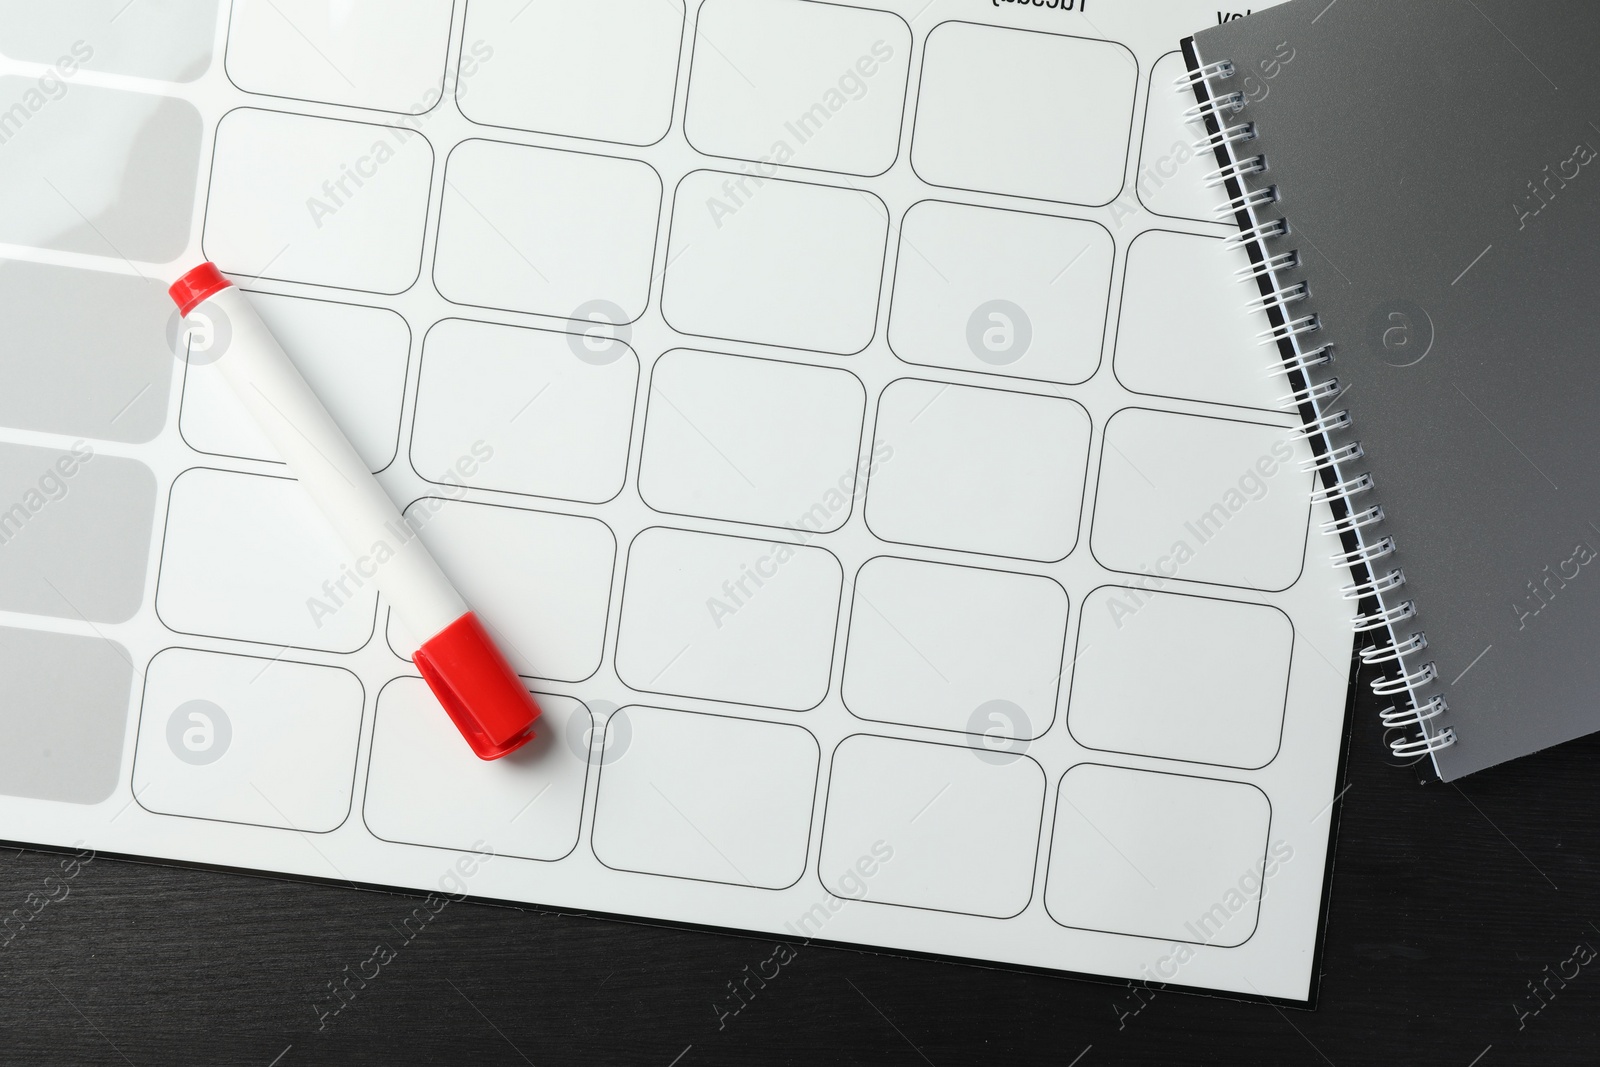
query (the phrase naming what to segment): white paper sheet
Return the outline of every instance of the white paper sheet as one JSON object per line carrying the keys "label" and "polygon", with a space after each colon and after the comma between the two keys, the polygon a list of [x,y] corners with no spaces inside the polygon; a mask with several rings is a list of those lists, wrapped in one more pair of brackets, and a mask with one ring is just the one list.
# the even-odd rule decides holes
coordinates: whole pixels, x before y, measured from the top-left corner
{"label": "white paper sheet", "polygon": [[[1310,991],[1351,642],[1323,520],[1272,378],[1207,189],[1174,83],[1177,39],[1217,16],[1198,2],[1019,4],[958,0],[589,0],[243,0],[0,5],[0,273],[0,736],[0,837],[570,908],[1303,1000]],[[208,256],[245,288],[543,702],[540,739],[492,765],[474,759],[406,660],[416,640],[392,622],[363,562],[341,551],[206,364],[225,323],[194,335],[186,364],[164,284]]]}

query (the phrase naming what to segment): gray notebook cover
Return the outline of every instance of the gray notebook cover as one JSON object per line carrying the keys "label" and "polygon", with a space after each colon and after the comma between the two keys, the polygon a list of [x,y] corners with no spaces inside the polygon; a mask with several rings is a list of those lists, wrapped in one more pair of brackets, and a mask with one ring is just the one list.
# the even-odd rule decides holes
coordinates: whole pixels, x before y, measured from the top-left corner
{"label": "gray notebook cover", "polygon": [[[1417,611],[1392,626],[1400,642],[1425,632],[1427,647],[1402,659],[1417,685],[1394,696],[1397,717],[1442,695],[1447,710],[1422,724],[1390,730],[1390,740],[1455,738],[1432,755],[1446,781],[1600,728],[1600,5],[1584,0],[1491,5],[1478,0],[1295,0],[1197,33],[1190,62],[1233,61],[1235,74],[1209,81],[1210,94],[1244,93],[1243,109],[1219,115],[1222,128],[1253,122],[1256,138],[1229,146],[1235,161],[1264,155],[1266,170],[1243,177],[1245,191],[1277,186],[1279,200],[1259,210],[1257,220],[1287,219],[1290,232],[1261,242],[1266,256],[1298,249],[1301,263],[1277,280],[1309,282],[1310,297],[1285,308],[1291,321],[1315,313],[1321,328],[1298,339],[1302,351],[1333,344],[1334,360],[1309,372],[1313,382],[1337,377],[1341,394],[1321,415],[1348,409],[1353,425],[1327,435],[1331,448],[1359,440],[1366,454],[1341,468],[1343,478],[1370,471],[1375,488],[1350,500],[1357,514],[1381,502],[1384,520],[1360,532],[1369,546],[1390,535],[1398,550],[1371,565],[1376,577],[1401,568],[1406,584],[1381,595],[1382,609]],[[1397,676],[1393,662],[1362,673]]]}

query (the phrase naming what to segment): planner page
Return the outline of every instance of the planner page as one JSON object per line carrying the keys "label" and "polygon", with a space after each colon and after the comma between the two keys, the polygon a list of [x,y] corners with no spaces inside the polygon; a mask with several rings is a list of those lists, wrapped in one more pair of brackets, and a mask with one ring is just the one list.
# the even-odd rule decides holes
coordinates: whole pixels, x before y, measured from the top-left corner
{"label": "planner page", "polygon": [[[819,0],[87,0],[71,5],[0,1],[0,467],[0,835],[23,842],[726,928],[798,945],[814,940],[1299,1000],[1310,998],[1343,731],[1352,616],[1283,377],[1206,174],[1217,166],[1178,91],[1180,37],[1225,14],[1198,2]],[[420,536],[514,662],[544,709],[535,742],[494,763],[476,759],[410,663],[416,644],[376,590],[391,543],[351,553],[331,533],[220,378],[231,324],[213,313],[180,320],[164,287],[203,258],[215,261],[249,297],[406,517],[395,543]],[[0,920],[7,939],[25,931],[26,910]]]}

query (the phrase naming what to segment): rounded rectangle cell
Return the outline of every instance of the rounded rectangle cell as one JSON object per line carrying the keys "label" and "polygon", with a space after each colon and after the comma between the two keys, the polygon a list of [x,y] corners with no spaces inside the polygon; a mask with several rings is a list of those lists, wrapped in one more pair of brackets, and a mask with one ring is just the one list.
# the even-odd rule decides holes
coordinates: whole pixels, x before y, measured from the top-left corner
{"label": "rounded rectangle cell", "polygon": [[1089,414],[1077,402],[1063,398],[903,378],[890,384],[881,395],[874,441],[883,443],[885,454],[870,478],[865,512],[867,524],[877,536],[888,541],[1050,562],[1067,557],[1077,542],[1091,434]]}
{"label": "rounded rectangle cell", "polygon": [[653,144],[665,136],[671,124],[684,20],[682,5],[661,0],[608,0],[603,4],[573,4],[558,0],[474,0],[468,5],[456,98],[463,115],[481,124],[640,146]]}
{"label": "rounded rectangle cell", "polygon": [[156,601],[157,616],[176,632],[346,653],[363,647],[373,632],[377,592],[369,568],[365,575],[296,480],[195,467],[180,474],[171,487]]}
{"label": "rounded rectangle cell", "polygon": [[5,0],[0,3],[0,52],[14,59],[53,65],[60,80],[72,78],[79,69],[175,82],[192,82],[210,67],[219,5],[215,0],[164,0],[158,3],[130,3],[126,0],[82,0],[61,4],[40,4],[24,0]]}
{"label": "rounded rectangle cell", "polygon": [[[968,747],[853,734],[836,747],[829,784],[818,874],[824,887],[837,897],[995,918],[1020,915],[1032,898],[1045,789],[1045,773],[1032,758]],[[858,864],[864,856],[878,861],[870,878]]]}
{"label": "rounded rectangle cell", "polygon": [[588,765],[589,711],[572,697],[535,694],[542,712],[533,741],[507,756],[491,761],[478,759],[421,678],[403,677],[391,682],[379,693],[363,810],[365,825],[375,836],[387,841],[545,861],[561,860],[576,847]]}
{"label": "rounded rectangle cell", "polygon": [[[494,637],[519,675],[570,682],[583,681],[599,668],[608,615],[616,546],[611,529],[597,519],[425,496],[406,509],[405,518]],[[419,642],[391,612],[388,633],[390,647],[409,660]]]}
{"label": "rounded rectangle cell", "polygon": [[880,556],[863,565],[855,580],[843,679],[843,700],[852,713],[864,719],[963,732],[980,736],[986,746],[1001,750],[1044,733],[1053,722],[1061,675],[1068,614],[1068,596],[1059,583],[1046,577]]}
{"label": "rounded rectangle cell", "polygon": [[136,260],[162,265],[184,254],[189,245],[203,126],[200,114],[188,101],[160,95],[20,77],[0,77],[0,140],[7,158],[0,170],[0,200],[11,207],[0,215],[0,242],[102,257],[122,265]]}
{"label": "rounded rectangle cell", "polygon": [[[406,320],[392,310],[319,300],[252,292],[249,300],[371,470],[382,470],[394,459],[398,442],[411,336]],[[210,454],[282,462],[213,362],[191,357],[186,368],[180,425],[185,442],[198,451]],[[204,311],[188,319],[191,328]]]}
{"label": "rounded rectangle cell", "polygon": [[640,495],[655,510],[822,532],[838,529],[850,516],[862,467],[857,463],[866,399],[860,379],[845,371],[770,360],[677,349],[660,357],[653,370],[640,477]]}
{"label": "rounded rectangle cell", "polygon": [[331,832],[344,822],[350,811],[365,694],[358,677],[345,669],[276,659],[174,648],[158,653],[147,669],[132,787],[141,807],[154,813],[319,833]]}
{"label": "rounded rectangle cell", "polygon": [[613,713],[607,723],[606,756],[599,774],[592,846],[600,862],[614,869],[771,889],[784,889],[798,882],[806,865],[820,751],[810,732],[797,726],[632,705]]}
{"label": "rounded rectangle cell", "polygon": [[938,24],[926,38],[911,157],[918,176],[933,185],[1094,206],[1110,203],[1123,188],[1137,79],[1137,62],[1126,46],[1108,41],[954,21]]}
{"label": "rounded rectangle cell", "polygon": [[652,527],[637,535],[630,549],[616,652],[617,673],[634,689],[801,711],[816,707],[828,692],[843,575],[837,557],[822,548]]}
{"label": "rounded rectangle cell", "polygon": [[1184,112],[1195,105],[1194,93],[1188,89],[1178,92],[1176,82],[1188,72],[1181,52],[1172,51],[1163,56],[1153,65],[1149,80],[1145,122],[1134,186],[1139,203],[1155,214],[1232,225],[1232,216],[1219,217],[1218,212],[1228,200],[1224,187],[1207,187],[1205,177],[1220,165],[1213,150],[1197,150],[1194,144],[1208,136],[1202,120],[1185,121]]}
{"label": "rounded rectangle cell", "polygon": [[425,339],[410,453],[412,466],[427,480],[505,492],[593,503],[607,502],[621,492],[626,474],[639,370],[638,357],[627,344],[613,339],[596,346],[577,335],[448,318],[432,327]]}
{"label": "rounded rectangle cell", "polygon": [[1255,931],[1263,885],[1277,865],[1292,858],[1294,850],[1283,842],[1268,849],[1271,806],[1266,794],[1251,784],[1082,763],[1071,768],[1060,781],[1045,892],[1046,909],[1058,924],[1082,929],[1227,947],[1242,945]]}
{"label": "rounded rectangle cell", "polygon": [[133,618],[144,604],[157,490],[155,474],[138,460],[98,454],[90,443],[79,441],[69,451],[12,444],[0,444],[0,609],[92,623],[121,623]]}
{"label": "rounded rectangle cell", "polygon": [[434,157],[426,137],[408,128],[288,114],[242,107],[224,115],[217,129],[203,244],[206,256],[226,272],[396,295],[410,287],[419,277]]}
{"label": "rounded rectangle cell", "polygon": [[700,153],[870,177],[888,171],[898,154],[911,50],[911,27],[895,13],[805,0],[707,0],[699,10],[685,124],[686,138]]}
{"label": "rounded rectangle cell", "polygon": [[96,804],[112,796],[122,778],[122,759],[134,669],[131,656],[122,645],[102,637],[0,627],[0,677],[8,696],[0,704],[0,795],[77,804]]}
{"label": "rounded rectangle cell", "polygon": [[662,193],[660,176],[644,161],[475,139],[458,144],[447,161],[433,279],[442,296],[456,303],[550,316],[587,323],[591,318],[614,324],[632,322],[644,313],[649,294]]}
{"label": "rounded rectangle cell", "polygon": [[1039,214],[923,200],[908,211],[900,229],[900,250],[889,320],[889,344],[898,357],[909,363],[1072,384],[1088,380],[1099,365],[1107,315],[1114,248],[1110,233],[1098,223]]}
{"label": "rounded rectangle cell", "polygon": [[1221,238],[1150,229],[1133,240],[1128,252],[1114,361],[1116,376],[1127,388],[1140,393],[1271,410],[1282,410],[1283,397],[1291,391],[1286,376],[1270,373],[1278,351],[1260,345],[1259,334],[1272,326],[1264,312],[1249,313],[1245,305],[1257,295],[1255,287],[1241,284],[1234,272],[1250,263],[1243,249],[1229,249]]}
{"label": "rounded rectangle cell", "polygon": [[251,0],[234,0],[225,63],[229,78],[245,92],[419,115],[434,108],[443,96],[453,0]]}
{"label": "rounded rectangle cell", "polygon": [[1094,557],[1106,568],[1169,580],[1195,581],[1259,590],[1283,590],[1294,584],[1303,570],[1311,502],[1311,475],[1299,467],[1309,452],[1286,427],[1126,407],[1108,420],[1090,542]]}
{"label": "rounded rectangle cell", "polygon": [[702,170],[688,174],[676,189],[661,312],[673,328],[685,333],[845,355],[861,352],[874,337],[889,221],[887,207],[875,194],[861,190]]}
{"label": "rounded rectangle cell", "polygon": [[9,427],[131,443],[150,442],[166,425],[172,371],[178,364],[176,310],[158,283],[136,275],[95,271],[8,259],[0,261],[0,321],[5,323],[7,343],[0,350],[0,377],[7,385],[0,393],[0,423]]}
{"label": "rounded rectangle cell", "polygon": [[[1088,594],[1081,615],[1067,723],[1075,740],[1086,748],[1241,768],[1262,768],[1277,755],[1282,734],[1294,641],[1292,621],[1277,607],[1119,586],[1104,586]],[[1241,657],[1248,658],[1249,669],[1240,670]]]}

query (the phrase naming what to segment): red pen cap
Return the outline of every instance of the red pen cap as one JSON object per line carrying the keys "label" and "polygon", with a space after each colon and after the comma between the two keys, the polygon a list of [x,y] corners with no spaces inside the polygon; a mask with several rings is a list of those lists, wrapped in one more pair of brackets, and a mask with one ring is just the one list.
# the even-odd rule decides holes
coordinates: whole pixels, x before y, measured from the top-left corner
{"label": "red pen cap", "polygon": [[206,299],[231,285],[214,264],[207,261],[190,270],[169,287],[169,294],[178,307],[181,315],[185,316]]}
{"label": "red pen cap", "polygon": [[468,612],[423,644],[412,660],[479,759],[494,760],[514,751],[535,737],[533,726],[541,712],[533,698],[473,612]]}

